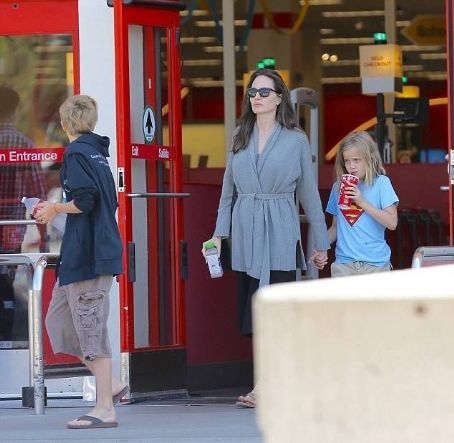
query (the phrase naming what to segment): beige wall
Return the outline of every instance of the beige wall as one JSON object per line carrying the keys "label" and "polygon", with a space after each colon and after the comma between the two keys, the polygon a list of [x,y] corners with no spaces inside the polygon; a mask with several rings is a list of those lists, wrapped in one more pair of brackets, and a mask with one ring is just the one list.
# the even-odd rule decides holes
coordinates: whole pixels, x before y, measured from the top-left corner
{"label": "beige wall", "polygon": [[[199,155],[208,155],[208,163],[207,167],[214,168],[225,166],[224,126],[221,122],[220,124],[184,124],[182,130],[182,143],[183,155],[191,155],[190,167],[194,168],[198,166]],[[164,134],[168,133],[166,128]],[[169,142],[166,139],[164,143]]]}

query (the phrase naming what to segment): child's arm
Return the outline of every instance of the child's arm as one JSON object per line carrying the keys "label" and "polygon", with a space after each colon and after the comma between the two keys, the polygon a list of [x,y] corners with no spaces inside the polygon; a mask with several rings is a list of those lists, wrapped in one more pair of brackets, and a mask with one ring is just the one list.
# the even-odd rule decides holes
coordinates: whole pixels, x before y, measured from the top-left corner
{"label": "child's arm", "polygon": [[368,201],[363,197],[361,192],[357,186],[351,186],[349,191],[347,191],[347,196],[350,191],[350,195],[353,201],[378,222],[387,228],[391,230],[395,230],[397,226],[398,221],[397,206],[394,204],[383,209],[379,209],[374,206]]}
{"label": "child's arm", "polygon": [[328,235],[330,244],[333,244],[337,239],[337,217],[335,216],[333,216],[332,221],[332,223],[329,229],[328,230]]}
{"label": "child's arm", "polygon": [[382,225],[391,230],[395,230],[397,226],[398,218],[397,209],[396,205],[392,205],[382,210],[375,207],[365,200],[363,201],[366,202],[359,205],[371,216]]}

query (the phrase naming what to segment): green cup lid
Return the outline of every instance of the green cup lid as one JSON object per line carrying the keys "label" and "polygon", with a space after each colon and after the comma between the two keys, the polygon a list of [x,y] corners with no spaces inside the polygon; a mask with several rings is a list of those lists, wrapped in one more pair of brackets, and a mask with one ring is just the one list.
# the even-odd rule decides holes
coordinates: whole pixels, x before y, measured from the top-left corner
{"label": "green cup lid", "polygon": [[212,240],[211,240],[204,242],[203,245],[205,248],[206,249],[215,248],[216,246]]}

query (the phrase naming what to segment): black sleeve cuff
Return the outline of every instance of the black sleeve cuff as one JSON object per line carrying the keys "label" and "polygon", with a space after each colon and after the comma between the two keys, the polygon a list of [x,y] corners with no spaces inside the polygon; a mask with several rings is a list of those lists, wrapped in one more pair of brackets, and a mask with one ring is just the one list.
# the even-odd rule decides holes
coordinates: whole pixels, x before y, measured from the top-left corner
{"label": "black sleeve cuff", "polygon": [[89,212],[92,210],[98,198],[98,191],[93,188],[80,188],[72,191],[72,195],[75,206],[84,213]]}

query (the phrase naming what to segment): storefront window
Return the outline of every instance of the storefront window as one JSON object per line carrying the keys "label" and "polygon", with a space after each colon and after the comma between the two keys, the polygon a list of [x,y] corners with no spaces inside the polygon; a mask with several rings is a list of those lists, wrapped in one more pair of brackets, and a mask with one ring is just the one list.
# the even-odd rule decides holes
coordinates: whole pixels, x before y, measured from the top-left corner
{"label": "storefront window", "polygon": [[[59,181],[59,171],[62,146],[67,142],[60,125],[59,107],[66,97],[73,94],[72,69],[72,37],[68,35],[47,35],[19,36],[0,36],[0,220],[23,220],[31,218],[21,201],[23,197],[31,197],[58,202],[63,199]],[[20,267],[0,263],[0,348],[17,348],[28,338],[27,319],[27,292],[26,275]],[[0,253],[58,252],[62,233],[51,226],[13,224],[0,226]]]}

